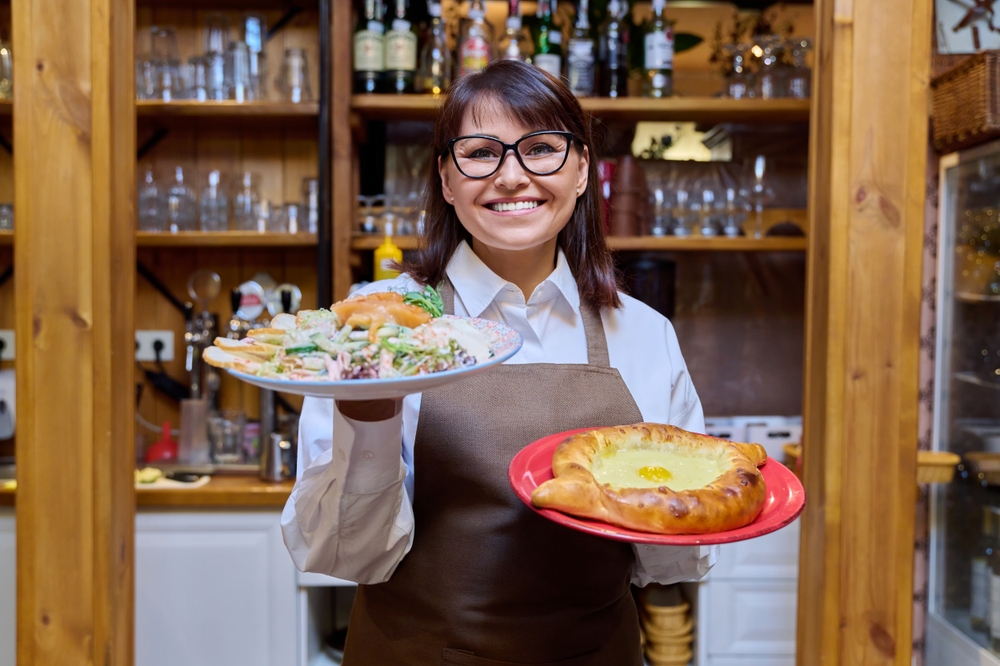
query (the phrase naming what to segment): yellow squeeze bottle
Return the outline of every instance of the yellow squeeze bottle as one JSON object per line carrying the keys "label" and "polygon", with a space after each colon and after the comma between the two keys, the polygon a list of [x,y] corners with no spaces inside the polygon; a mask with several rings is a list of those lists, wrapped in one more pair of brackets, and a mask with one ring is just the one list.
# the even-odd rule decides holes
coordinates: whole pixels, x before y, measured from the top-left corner
{"label": "yellow squeeze bottle", "polygon": [[393,268],[394,262],[401,262],[403,257],[402,250],[392,242],[392,222],[386,222],[385,227],[385,241],[374,252],[374,277],[375,281],[395,278],[399,275],[399,271]]}

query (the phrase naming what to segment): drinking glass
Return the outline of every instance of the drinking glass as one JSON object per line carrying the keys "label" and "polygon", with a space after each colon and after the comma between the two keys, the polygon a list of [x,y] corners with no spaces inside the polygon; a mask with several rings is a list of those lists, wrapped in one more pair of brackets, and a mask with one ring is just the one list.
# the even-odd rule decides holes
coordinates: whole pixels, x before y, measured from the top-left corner
{"label": "drinking glass", "polygon": [[670,233],[671,215],[671,203],[668,196],[665,180],[659,174],[655,174],[650,177],[649,185],[650,189],[650,198],[653,209],[653,220],[649,233],[654,236],[664,236]]}
{"label": "drinking glass", "polygon": [[705,186],[701,191],[701,204],[699,229],[702,236],[711,237],[717,236],[722,225],[721,221],[723,209],[723,202],[714,189],[710,186]]}
{"label": "drinking glass", "polygon": [[180,65],[175,28],[168,26],[152,26],[151,31],[151,52],[154,74],[154,87],[153,94],[154,98],[169,102],[183,97],[183,87],[180,75]]}
{"label": "drinking glass", "polygon": [[250,87],[252,99],[257,100],[266,99],[266,62],[264,48],[267,37],[267,30],[266,19],[263,14],[253,13],[246,13],[243,18],[242,23],[244,30],[244,42],[248,45],[249,53]]}
{"label": "drinking glass", "polygon": [[160,232],[165,230],[165,219],[162,206],[160,187],[152,167],[146,166],[140,176],[140,181],[137,189],[138,215],[138,227],[140,231]]}
{"label": "drinking glass", "polygon": [[304,217],[301,205],[296,203],[286,203],[281,208],[281,215],[284,221],[285,229],[286,233],[295,234],[303,232]]}
{"label": "drinking glass", "polygon": [[14,230],[14,220],[13,203],[4,203],[0,205],[0,230]]}
{"label": "drinking glass", "polygon": [[727,187],[725,191],[725,214],[722,234],[728,237],[736,237],[740,235],[743,223],[746,219],[747,215],[747,204],[736,187]]}
{"label": "drinking glass", "polygon": [[152,58],[148,53],[137,57],[135,65],[136,87],[136,98],[142,100],[147,100],[156,99],[156,79],[155,64]]}
{"label": "drinking glass", "polygon": [[250,65],[250,53],[248,45],[244,42],[231,42],[229,46],[226,57],[224,74],[225,78],[224,84],[227,99],[239,102],[246,102],[255,99],[251,88]]}
{"label": "drinking glass", "polygon": [[258,219],[257,230],[260,232],[270,232],[283,233],[287,232],[287,220],[284,218],[282,205],[274,206],[268,199],[262,199],[258,211]]}
{"label": "drinking glass", "polygon": [[209,100],[208,75],[208,60],[203,56],[194,56],[188,59],[187,74],[186,95],[187,99],[203,102]]}
{"label": "drinking glass", "polygon": [[231,24],[229,18],[223,14],[219,13],[213,13],[206,16],[205,48],[205,54],[212,53],[223,55],[226,53],[229,46],[231,30]]}
{"label": "drinking glass", "polygon": [[755,41],[753,52],[757,56],[759,64],[755,79],[754,93],[757,98],[770,99],[786,97],[784,75],[780,62],[780,53],[783,42],[778,35],[760,35]]}
{"label": "drinking glass", "polygon": [[260,205],[259,190],[259,178],[256,174],[249,172],[243,172],[240,177],[233,199],[233,216],[235,229],[241,231],[257,231],[257,223],[258,209]]}
{"label": "drinking glass", "polygon": [[206,63],[206,85],[209,100],[220,101],[228,98],[225,84],[226,56],[229,47],[230,35],[230,20],[222,14],[211,14],[206,19],[205,59]]}
{"label": "drinking glass", "polygon": [[757,155],[750,164],[745,197],[751,205],[755,214],[753,229],[753,236],[758,239],[763,237],[763,212],[765,205],[774,199],[774,191],[770,183],[773,178],[773,162],[763,155]]}
{"label": "drinking glass", "polygon": [[364,206],[364,210],[361,214],[358,224],[360,233],[365,234],[377,234],[379,230],[376,217],[373,210],[375,205],[382,200],[382,196],[370,196],[362,195],[358,197],[358,201]]}
{"label": "drinking glass", "polygon": [[812,47],[812,39],[799,37],[788,40],[785,48],[792,54],[793,62],[787,85],[788,96],[797,99],[808,99],[811,94],[811,71],[807,63],[807,56]]}
{"label": "drinking glass", "polygon": [[227,197],[221,182],[221,175],[219,170],[213,170],[208,173],[208,185],[201,191],[200,206],[200,216],[201,230],[208,232],[227,231],[229,226]]}
{"label": "drinking glass", "polygon": [[299,103],[306,102],[312,99],[306,54],[302,48],[290,48],[285,50],[280,86],[283,99],[293,103]]}
{"label": "drinking glass", "polygon": [[303,204],[305,211],[306,218],[305,223],[305,230],[312,235],[318,233],[319,210],[318,196],[319,197],[318,179],[314,178],[304,178],[302,182]]}
{"label": "drinking glass", "polygon": [[173,169],[173,180],[166,187],[163,193],[161,204],[164,213],[166,230],[175,233],[181,231],[194,231],[197,227],[197,197],[193,188],[185,182],[185,173],[182,167],[178,166]]}
{"label": "drinking glass", "polygon": [[735,99],[743,99],[751,96],[753,89],[753,80],[747,66],[747,55],[749,48],[746,44],[728,44],[724,46],[724,51],[732,61],[731,69],[726,78],[726,85],[723,96]]}
{"label": "drinking glass", "polygon": [[212,458],[213,462],[220,464],[237,464],[243,460],[244,431],[246,426],[246,416],[241,410],[221,410],[208,416],[208,432]]}
{"label": "drinking glass", "polygon": [[690,236],[697,222],[700,212],[700,205],[697,201],[693,201],[687,188],[685,187],[677,189],[675,196],[675,205],[672,212],[673,222],[673,235],[680,237],[686,237]]}

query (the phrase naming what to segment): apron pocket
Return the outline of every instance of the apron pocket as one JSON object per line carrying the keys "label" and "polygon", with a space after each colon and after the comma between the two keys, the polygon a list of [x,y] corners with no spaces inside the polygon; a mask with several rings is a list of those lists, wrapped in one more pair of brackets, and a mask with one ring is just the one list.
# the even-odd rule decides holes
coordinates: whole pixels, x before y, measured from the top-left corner
{"label": "apron pocket", "polygon": [[443,652],[442,666],[592,666],[592,659],[597,655],[597,651],[568,659],[551,662],[533,662],[529,664],[525,662],[517,662],[494,660],[476,656],[469,651],[446,648]]}

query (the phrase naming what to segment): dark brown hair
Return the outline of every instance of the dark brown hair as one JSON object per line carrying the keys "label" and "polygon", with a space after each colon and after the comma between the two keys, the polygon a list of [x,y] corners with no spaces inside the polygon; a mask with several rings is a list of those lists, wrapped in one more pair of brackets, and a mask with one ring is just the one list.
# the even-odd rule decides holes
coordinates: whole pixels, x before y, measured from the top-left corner
{"label": "dark brown hair", "polygon": [[[576,135],[578,148],[588,147],[590,159],[587,189],[577,200],[573,214],[558,236],[557,241],[576,280],[582,302],[595,307],[622,307],[618,291],[618,275],[604,237],[601,212],[596,152],[593,145],[590,119],[568,88],[553,77],[530,65],[517,61],[502,60],[494,62],[479,73],[464,75],[453,84],[435,124],[433,144],[435,157],[451,160],[447,141],[457,136],[467,112],[476,113],[482,103],[503,109],[530,132],[549,129],[568,131]],[[472,244],[471,236],[461,223],[453,207],[444,198],[440,174],[436,162],[430,167],[429,186],[425,195],[426,218],[423,243],[416,259],[404,262],[401,268],[421,284],[438,285],[444,278],[447,265],[462,239]]]}

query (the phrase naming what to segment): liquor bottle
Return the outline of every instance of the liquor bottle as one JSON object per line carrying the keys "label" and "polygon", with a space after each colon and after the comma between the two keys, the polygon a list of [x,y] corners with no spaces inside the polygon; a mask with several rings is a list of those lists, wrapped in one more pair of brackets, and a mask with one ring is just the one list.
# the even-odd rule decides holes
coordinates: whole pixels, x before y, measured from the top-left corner
{"label": "liquor bottle", "polygon": [[629,71],[628,48],[629,27],[623,17],[627,14],[627,4],[619,0],[609,0],[607,18],[600,30],[599,46],[600,80],[600,94],[609,98],[626,97],[628,93],[628,75]]}
{"label": "liquor bottle", "polygon": [[499,42],[498,57],[502,59],[510,59],[524,61],[529,60],[533,54],[533,44],[524,31],[519,0],[509,0],[509,13],[506,22],[506,29]]}
{"label": "liquor bottle", "polygon": [[653,17],[644,25],[644,66],[645,74],[643,93],[645,97],[667,97],[672,95],[674,45],[673,27],[664,17],[666,0],[653,0]]}
{"label": "liquor bottle", "polygon": [[486,67],[493,58],[493,28],[485,20],[485,11],[482,0],[474,0],[469,10],[467,20],[463,21],[460,31],[458,51],[459,76],[480,71]]}
{"label": "liquor bottle", "polygon": [[559,28],[554,25],[553,18],[553,6],[556,0],[538,0],[534,30],[534,47],[535,53],[531,62],[540,69],[559,79],[562,73],[562,36]]}
{"label": "liquor bottle", "polygon": [[384,25],[382,21],[382,0],[364,0],[364,11],[359,21],[353,40],[354,90],[359,93],[373,93],[378,90],[384,67],[385,46],[384,41]]}
{"label": "liquor bottle", "polygon": [[989,632],[991,607],[990,588],[991,575],[990,564],[996,545],[995,523],[993,509],[986,505],[982,510],[982,521],[981,536],[974,550],[971,562],[971,593],[970,620],[973,630],[983,632]]}
{"label": "liquor bottle", "polygon": [[575,25],[568,44],[567,75],[570,90],[578,97],[586,97],[595,94],[595,43],[590,33],[589,11],[588,0],[580,0]]}
{"label": "liquor bottle", "polygon": [[424,93],[441,94],[449,88],[451,80],[451,53],[447,44],[446,26],[441,17],[441,4],[439,0],[431,0],[428,4],[428,12],[431,18],[421,55],[417,79],[417,90]]}
{"label": "liquor bottle", "polygon": [[414,92],[414,81],[417,62],[417,38],[410,19],[406,0],[393,0],[394,10],[390,16],[389,28],[385,35],[385,79],[388,92],[400,94]]}

